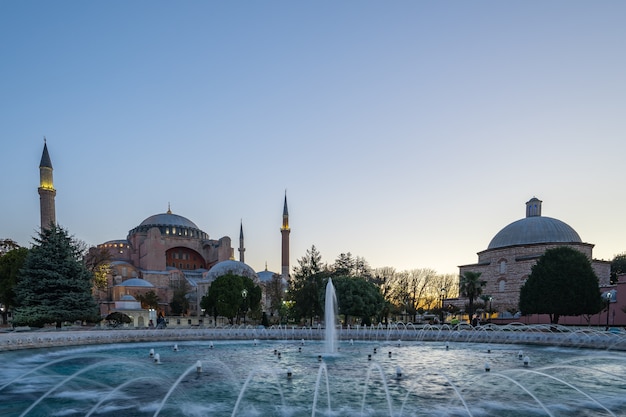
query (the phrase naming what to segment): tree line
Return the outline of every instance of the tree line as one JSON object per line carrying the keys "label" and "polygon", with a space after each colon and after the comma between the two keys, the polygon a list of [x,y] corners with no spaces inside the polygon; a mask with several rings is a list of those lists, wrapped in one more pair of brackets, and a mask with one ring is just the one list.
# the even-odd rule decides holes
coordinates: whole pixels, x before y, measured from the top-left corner
{"label": "tree line", "polygon": [[[331,277],[336,290],[340,316],[346,324],[387,323],[390,318],[401,316],[407,321],[424,312],[439,313],[443,307],[443,299],[464,296],[468,301],[466,312],[472,317],[485,285],[478,272],[467,272],[461,277],[451,274],[439,274],[428,268],[397,272],[393,267],[371,268],[364,258],[343,252],[330,264],[322,261],[322,256],[314,245],[297,261],[288,284],[277,274],[261,287],[248,278],[231,275],[222,276],[212,283],[207,294],[200,302],[207,315],[227,317],[232,324],[248,317],[268,325],[272,314],[275,320],[307,323],[311,325],[323,315],[325,285]],[[100,321],[94,289],[106,287],[106,277],[111,271],[106,251],[87,249],[84,243],[75,239],[63,228],[52,225],[39,233],[30,249],[23,248],[10,239],[0,240],[0,300],[3,324],[7,324],[7,313],[13,310],[13,325],[41,326],[53,322],[58,326],[67,321]],[[572,248],[562,247],[546,251],[534,266],[520,293],[519,307],[522,314],[549,314],[554,324],[564,315],[594,315],[605,307],[598,288],[598,280],[586,256]],[[171,308],[183,311],[188,307],[188,287],[183,283],[172,292]],[[626,254],[615,255],[611,265],[611,279],[614,284],[617,275],[626,271]],[[143,305],[158,305],[156,294],[144,294],[139,297]],[[261,311],[264,293],[266,312]]]}

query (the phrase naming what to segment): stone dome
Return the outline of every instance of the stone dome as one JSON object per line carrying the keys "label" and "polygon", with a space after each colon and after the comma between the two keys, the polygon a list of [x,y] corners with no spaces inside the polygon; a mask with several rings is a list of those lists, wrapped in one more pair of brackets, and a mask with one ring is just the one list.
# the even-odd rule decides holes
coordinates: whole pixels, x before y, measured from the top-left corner
{"label": "stone dome", "polygon": [[260,281],[263,282],[267,282],[271,281],[275,273],[266,269],[265,270],[258,272],[257,273],[257,277],[258,275]]}
{"label": "stone dome", "polygon": [[527,217],[514,222],[501,229],[494,237],[488,245],[488,249],[493,249],[506,247],[510,246],[549,243],[583,243],[577,232],[571,227],[565,223],[555,218],[541,216],[541,201],[533,197],[527,204]]}
{"label": "stone dome", "polygon": [[129,294],[126,294],[121,297],[120,296],[120,301],[137,301],[135,297]]}
{"label": "stone dome", "polygon": [[140,225],[129,231],[129,237],[137,233],[145,233],[154,228],[158,228],[163,236],[196,239],[208,239],[208,235],[197,227],[198,226],[190,220],[182,216],[174,214],[168,209],[167,213],[155,214],[145,219]]}
{"label": "stone dome", "polygon": [[251,279],[256,282],[258,282],[259,278],[253,269],[245,263],[230,259],[232,260],[223,261],[218,263],[211,268],[207,274],[206,278],[212,281],[217,278],[224,275],[230,274],[247,277]]}
{"label": "stone dome", "polygon": [[188,219],[182,216],[171,213],[171,210],[166,213],[156,214],[149,217],[142,222],[139,226],[166,226],[185,227],[189,228],[198,229],[197,225]]}
{"label": "stone dome", "polygon": [[116,286],[123,287],[155,287],[151,283],[143,279],[139,278],[133,278],[126,280]]}

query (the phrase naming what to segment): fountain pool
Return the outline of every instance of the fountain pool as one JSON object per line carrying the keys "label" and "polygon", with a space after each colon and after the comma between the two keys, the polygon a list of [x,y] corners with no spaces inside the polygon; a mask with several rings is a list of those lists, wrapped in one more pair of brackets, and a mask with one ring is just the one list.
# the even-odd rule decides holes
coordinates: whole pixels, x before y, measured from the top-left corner
{"label": "fountain pool", "polygon": [[[113,416],[117,417],[162,416],[435,416],[626,416],[626,360],[623,353],[582,349],[540,347],[515,344],[499,344],[386,341],[337,341],[336,353],[326,355],[324,342],[303,340],[273,341],[255,339],[242,341],[191,341],[172,342],[135,343],[25,350],[0,353],[0,416]],[[530,361],[527,367],[520,353]]]}

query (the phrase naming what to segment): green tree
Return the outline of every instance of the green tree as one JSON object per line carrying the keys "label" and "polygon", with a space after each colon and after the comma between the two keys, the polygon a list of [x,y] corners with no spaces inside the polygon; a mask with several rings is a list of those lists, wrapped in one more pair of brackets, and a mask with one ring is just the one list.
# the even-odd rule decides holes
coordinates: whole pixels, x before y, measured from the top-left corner
{"label": "green tree", "polygon": [[0,302],[3,306],[2,313],[2,323],[7,325],[8,313],[15,305],[15,288],[17,284],[19,271],[23,265],[28,254],[28,249],[19,247],[8,251],[0,256]]}
{"label": "green tree", "polygon": [[313,318],[323,315],[322,294],[325,288],[324,283],[329,276],[328,272],[324,271],[315,274],[301,277],[296,276],[290,281],[290,285],[288,295],[292,311],[296,319],[309,319],[311,327],[313,324]]}
{"label": "green tree", "polygon": [[363,277],[369,280],[374,280],[371,269],[367,261],[363,258],[359,256],[355,257],[349,252],[347,253],[341,253],[330,268],[334,276],[356,276]]}
{"label": "green tree", "polygon": [[181,315],[186,314],[189,309],[189,301],[187,295],[190,289],[185,278],[179,283],[173,286],[172,299],[170,302],[170,310],[173,315]]}
{"label": "green tree", "polygon": [[379,316],[385,304],[385,301],[378,287],[374,284],[368,281],[363,277],[353,277],[341,276],[332,278],[337,298],[337,302],[340,314],[344,315],[346,324],[350,323],[350,317],[359,317],[362,324],[371,325],[371,318]]}
{"label": "green tree", "polygon": [[208,292],[201,300],[201,308],[208,312],[216,319],[220,316],[228,318],[231,324],[234,324],[234,318],[240,313],[246,314],[251,309],[257,309],[260,305],[262,289],[249,278],[230,273],[219,277],[210,285]]}
{"label": "green tree", "polygon": [[242,297],[240,306],[240,310],[244,317],[250,312],[254,318],[260,317],[260,312],[262,293],[262,288],[258,285],[249,277],[241,277],[242,279],[243,288],[241,293]]}
{"label": "green tree", "polygon": [[143,309],[152,309],[157,310],[159,305],[159,298],[157,294],[152,290],[151,290],[144,293],[143,294],[139,293],[135,295],[136,300],[140,302]]}
{"label": "green tree", "polygon": [[346,253],[341,253],[335,261],[331,268],[333,272],[334,276],[352,276],[356,265],[356,261],[350,252]]}
{"label": "green tree", "polygon": [[626,253],[616,255],[611,262],[611,267],[610,280],[611,284],[617,284],[618,280],[618,275],[626,273]]}
{"label": "green tree", "polygon": [[466,271],[460,278],[460,291],[463,296],[468,298],[468,314],[471,321],[474,312],[474,302],[482,293],[483,288],[486,284],[486,281],[480,279],[481,273],[479,272]]}
{"label": "green tree", "polygon": [[311,249],[306,251],[306,255],[297,260],[298,264],[294,269],[293,273],[296,279],[306,277],[317,274],[327,269],[325,265],[322,263],[322,259],[321,255],[314,245],[312,245]]}
{"label": "green tree", "polygon": [[36,244],[29,251],[19,275],[15,292],[17,308],[15,310],[14,324],[40,327],[48,323],[55,323],[59,329],[64,321],[98,321],[98,313],[96,304],[92,295],[92,284],[93,276],[84,264],[80,250],[73,238],[69,236],[66,230],[53,224],[39,233],[35,240]]}
{"label": "green tree", "polygon": [[568,247],[558,247],[546,251],[532,268],[531,273],[520,291],[519,307],[522,314],[548,314],[552,324],[557,324],[561,316],[567,316],[598,313],[603,308],[603,304],[599,288],[598,279],[587,256],[579,251]]}
{"label": "green tree", "polygon": [[293,276],[289,283],[289,288],[287,296],[289,306],[288,311],[297,319],[309,319],[312,326],[314,317],[321,315],[323,311],[321,301],[321,293],[324,280],[329,275],[327,266],[323,264],[321,255],[313,244],[311,249],[306,251],[306,255],[297,260],[298,266],[294,267]]}

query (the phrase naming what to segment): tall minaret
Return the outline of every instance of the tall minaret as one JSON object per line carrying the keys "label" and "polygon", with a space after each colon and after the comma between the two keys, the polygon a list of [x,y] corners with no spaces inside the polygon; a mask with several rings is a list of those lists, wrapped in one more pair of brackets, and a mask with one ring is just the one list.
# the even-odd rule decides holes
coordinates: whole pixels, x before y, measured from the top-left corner
{"label": "tall minaret", "polygon": [[285,190],[284,206],[283,213],[283,217],[281,229],[282,241],[282,250],[281,275],[283,279],[288,280],[289,278],[289,239],[290,229],[289,224],[286,192]]}
{"label": "tall minaret", "polygon": [[55,199],[56,191],[53,185],[53,169],[50,157],[48,151],[45,136],[43,152],[39,168],[40,172],[40,185],[38,189],[38,192],[40,196],[40,207],[41,229],[43,230],[49,228],[51,224],[56,224],[55,207]]}
{"label": "tall minaret", "polygon": [[240,226],[239,245],[239,261],[243,263],[244,263],[244,254],[245,250],[244,243],[244,237],[243,232],[242,221],[241,220]]}

